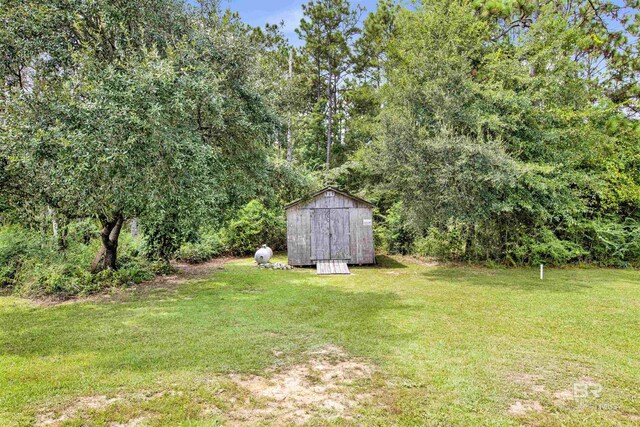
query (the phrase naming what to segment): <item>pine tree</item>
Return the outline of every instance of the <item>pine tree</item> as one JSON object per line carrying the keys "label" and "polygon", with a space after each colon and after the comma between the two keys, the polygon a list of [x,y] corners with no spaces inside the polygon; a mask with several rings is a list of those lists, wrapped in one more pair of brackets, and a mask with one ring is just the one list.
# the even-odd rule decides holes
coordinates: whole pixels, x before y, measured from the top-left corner
{"label": "pine tree", "polygon": [[334,122],[339,99],[341,95],[340,90],[344,78],[353,71],[352,46],[354,38],[360,31],[358,27],[359,17],[363,10],[359,5],[353,10],[348,0],[316,0],[302,6],[305,18],[300,21],[300,27],[296,31],[299,36],[305,43],[305,49],[310,61],[314,64],[316,74],[314,84],[317,101],[326,100],[326,122],[327,126],[326,145],[326,169],[330,167],[331,149],[333,142]]}

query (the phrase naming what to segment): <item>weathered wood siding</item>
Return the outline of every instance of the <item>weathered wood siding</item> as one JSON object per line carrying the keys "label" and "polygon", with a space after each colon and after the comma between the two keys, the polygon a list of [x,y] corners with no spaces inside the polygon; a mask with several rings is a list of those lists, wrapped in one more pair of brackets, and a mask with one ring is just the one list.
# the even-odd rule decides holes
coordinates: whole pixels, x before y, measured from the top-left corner
{"label": "weathered wood siding", "polygon": [[368,207],[364,208],[356,208],[350,209],[351,235],[351,264],[371,264],[375,263],[375,253],[373,235],[373,226],[372,209]]}
{"label": "weathered wood siding", "polygon": [[311,237],[310,210],[304,209],[300,206],[293,206],[287,210],[287,241],[289,264],[294,265],[312,265],[311,258]]}
{"label": "weathered wood siding", "polygon": [[306,202],[291,206],[287,210],[287,238],[289,265],[313,265],[318,260],[343,260],[350,264],[375,264],[375,254],[373,237],[372,208],[367,204],[334,191],[328,190],[318,194]]}
{"label": "weathered wood siding", "polygon": [[334,209],[328,209],[330,212],[330,260],[342,260],[351,261],[350,230],[350,211],[354,208],[338,208]]}
{"label": "weathered wood siding", "polygon": [[311,236],[310,240],[311,244],[311,261],[322,260],[327,260],[331,259],[331,244],[329,231],[331,226],[331,209],[323,208],[319,209],[309,209],[311,222]]}

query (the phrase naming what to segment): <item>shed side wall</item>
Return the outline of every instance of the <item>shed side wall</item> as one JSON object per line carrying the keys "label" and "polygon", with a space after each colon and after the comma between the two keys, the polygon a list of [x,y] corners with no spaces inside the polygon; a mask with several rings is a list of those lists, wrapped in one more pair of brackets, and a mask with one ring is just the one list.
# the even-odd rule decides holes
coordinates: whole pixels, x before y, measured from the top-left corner
{"label": "shed side wall", "polygon": [[352,208],[350,216],[351,242],[351,259],[350,263],[355,264],[371,264],[375,263],[375,253],[373,237],[372,208],[367,207],[362,208]]}
{"label": "shed side wall", "polygon": [[308,209],[302,209],[301,206],[295,206],[287,209],[287,240],[288,262],[291,265],[311,265],[310,255],[311,251],[310,232],[310,218]]}

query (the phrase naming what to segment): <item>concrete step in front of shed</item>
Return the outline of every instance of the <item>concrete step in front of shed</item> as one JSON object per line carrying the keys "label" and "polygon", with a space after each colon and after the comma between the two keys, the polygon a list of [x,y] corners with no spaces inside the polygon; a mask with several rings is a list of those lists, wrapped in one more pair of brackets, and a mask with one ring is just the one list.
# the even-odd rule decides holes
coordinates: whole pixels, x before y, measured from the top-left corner
{"label": "concrete step in front of shed", "polygon": [[317,274],[321,275],[334,274],[350,274],[346,261],[334,260],[325,260],[321,261],[316,261]]}

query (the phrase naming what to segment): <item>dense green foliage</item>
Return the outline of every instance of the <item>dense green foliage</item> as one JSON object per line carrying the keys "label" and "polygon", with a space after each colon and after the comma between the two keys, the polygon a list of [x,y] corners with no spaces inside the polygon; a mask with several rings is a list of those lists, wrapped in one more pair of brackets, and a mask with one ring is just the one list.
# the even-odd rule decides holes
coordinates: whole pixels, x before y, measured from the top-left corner
{"label": "dense green foliage", "polygon": [[[278,118],[266,100],[259,57],[260,45],[249,41],[248,27],[232,14],[221,11],[216,2],[202,2],[199,8],[188,8],[173,0],[135,1],[120,6],[108,1],[84,2],[50,0],[2,3],[0,20],[8,25],[0,34],[0,47],[5,54],[0,72],[5,77],[0,120],[1,199],[5,224],[19,223],[33,232],[57,238],[60,257],[69,257],[69,227],[77,220],[87,219],[93,228],[98,224],[101,247],[93,245],[94,259],[75,259],[74,268],[92,280],[106,283],[116,269],[120,275],[127,267],[127,253],[120,247],[120,233],[130,220],[137,220],[144,244],[139,249],[149,259],[169,260],[184,242],[197,242],[199,230],[205,226],[220,226],[233,219],[235,211],[256,197],[264,200],[297,195],[306,188],[305,180],[289,165],[282,167],[267,151]],[[53,257],[51,265],[63,277],[73,277]],[[14,268],[6,264],[7,278]],[[275,183],[277,187],[265,191],[264,187]]]}
{"label": "dense green foliage", "polygon": [[255,200],[250,202],[239,211],[236,218],[232,220],[224,230],[225,238],[228,248],[232,253],[239,254],[247,254],[255,252],[256,248],[267,243],[275,250],[280,250],[285,248],[286,244],[286,228],[284,215],[281,209],[275,210],[269,210],[258,201]]}
{"label": "dense green foliage", "polygon": [[[637,121],[624,113],[624,105],[614,103],[602,80],[588,79],[588,63],[579,58],[584,49],[593,55],[592,34],[575,21],[574,10],[551,3],[533,10],[516,12],[532,14],[529,23],[514,34],[505,34],[504,22],[488,12],[479,14],[476,3],[429,1],[413,12],[403,11],[396,16],[394,37],[389,49],[387,83],[382,93],[385,101],[374,162],[403,197],[411,225],[422,238],[420,253],[455,259],[507,261],[518,264],[545,262],[559,264],[582,261],[614,265],[640,262],[637,238],[640,185],[637,172],[640,149],[640,128]],[[606,230],[615,233],[614,245]]]}
{"label": "dense green foliage", "polygon": [[183,243],[175,255],[175,258],[179,261],[195,264],[204,262],[216,257],[222,255],[227,251],[223,244],[218,233],[213,233],[201,232],[197,240]]}
{"label": "dense green foliage", "polygon": [[51,270],[67,272],[56,260],[74,258],[74,247],[84,245],[97,253],[74,259],[75,277],[124,268],[128,257],[119,246],[121,232],[134,220],[140,227],[139,259],[203,261],[223,253],[249,253],[264,242],[276,249],[285,249],[284,204],[322,185],[334,184],[376,203],[376,241],[381,250],[459,260],[514,264],[586,262],[621,267],[640,264],[640,166],[638,2],[597,0],[570,2],[425,0],[408,9],[398,2],[383,0],[368,14],[347,0],[315,0],[305,4],[297,33],[303,44],[294,49],[277,23],[254,29],[212,0],[190,7],[177,0],[113,1],[7,0],[0,7],[0,74],[4,82],[0,97],[0,212],[8,245],[1,268],[4,285],[16,282],[17,259],[38,258],[37,250],[53,251]]}
{"label": "dense green foliage", "polygon": [[[636,1],[532,2],[429,0],[408,9],[390,1],[382,1],[355,29],[349,24],[360,9],[345,2],[313,1],[303,8],[305,16],[298,31],[305,45],[293,54],[293,72],[280,80],[285,84],[294,81],[306,102],[295,105],[300,113],[290,128],[303,128],[287,141],[293,151],[292,162],[313,170],[329,165],[319,176],[321,180],[347,189],[374,201],[378,207],[376,239],[380,249],[396,253],[413,253],[447,259],[525,264],[542,262],[556,264],[583,262],[614,266],[639,265],[637,232],[640,225],[640,128],[638,120],[638,33]],[[334,38],[335,28],[342,25],[343,35]],[[346,70],[345,76],[332,74],[336,70]]]}
{"label": "dense green foliage", "polygon": [[55,295],[62,296],[85,295],[107,288],[123,287],[153,278],[154,274],[167,272],[164,264],[151,262],[141,255],[139,239],[132,239],[128,233],[123,233],[120,249],[119,267],[117,271],[107,269],[93,275],[89,272],[88,267],[100,244],[95,238],[86,242],[76,239],[76,227],[72,226],[67,249],[63,252],[59,251],[55,241],[50,237],[34,233],[19,226],[0,228],[0,290],[8,289],[19,294],[35,296]]}

